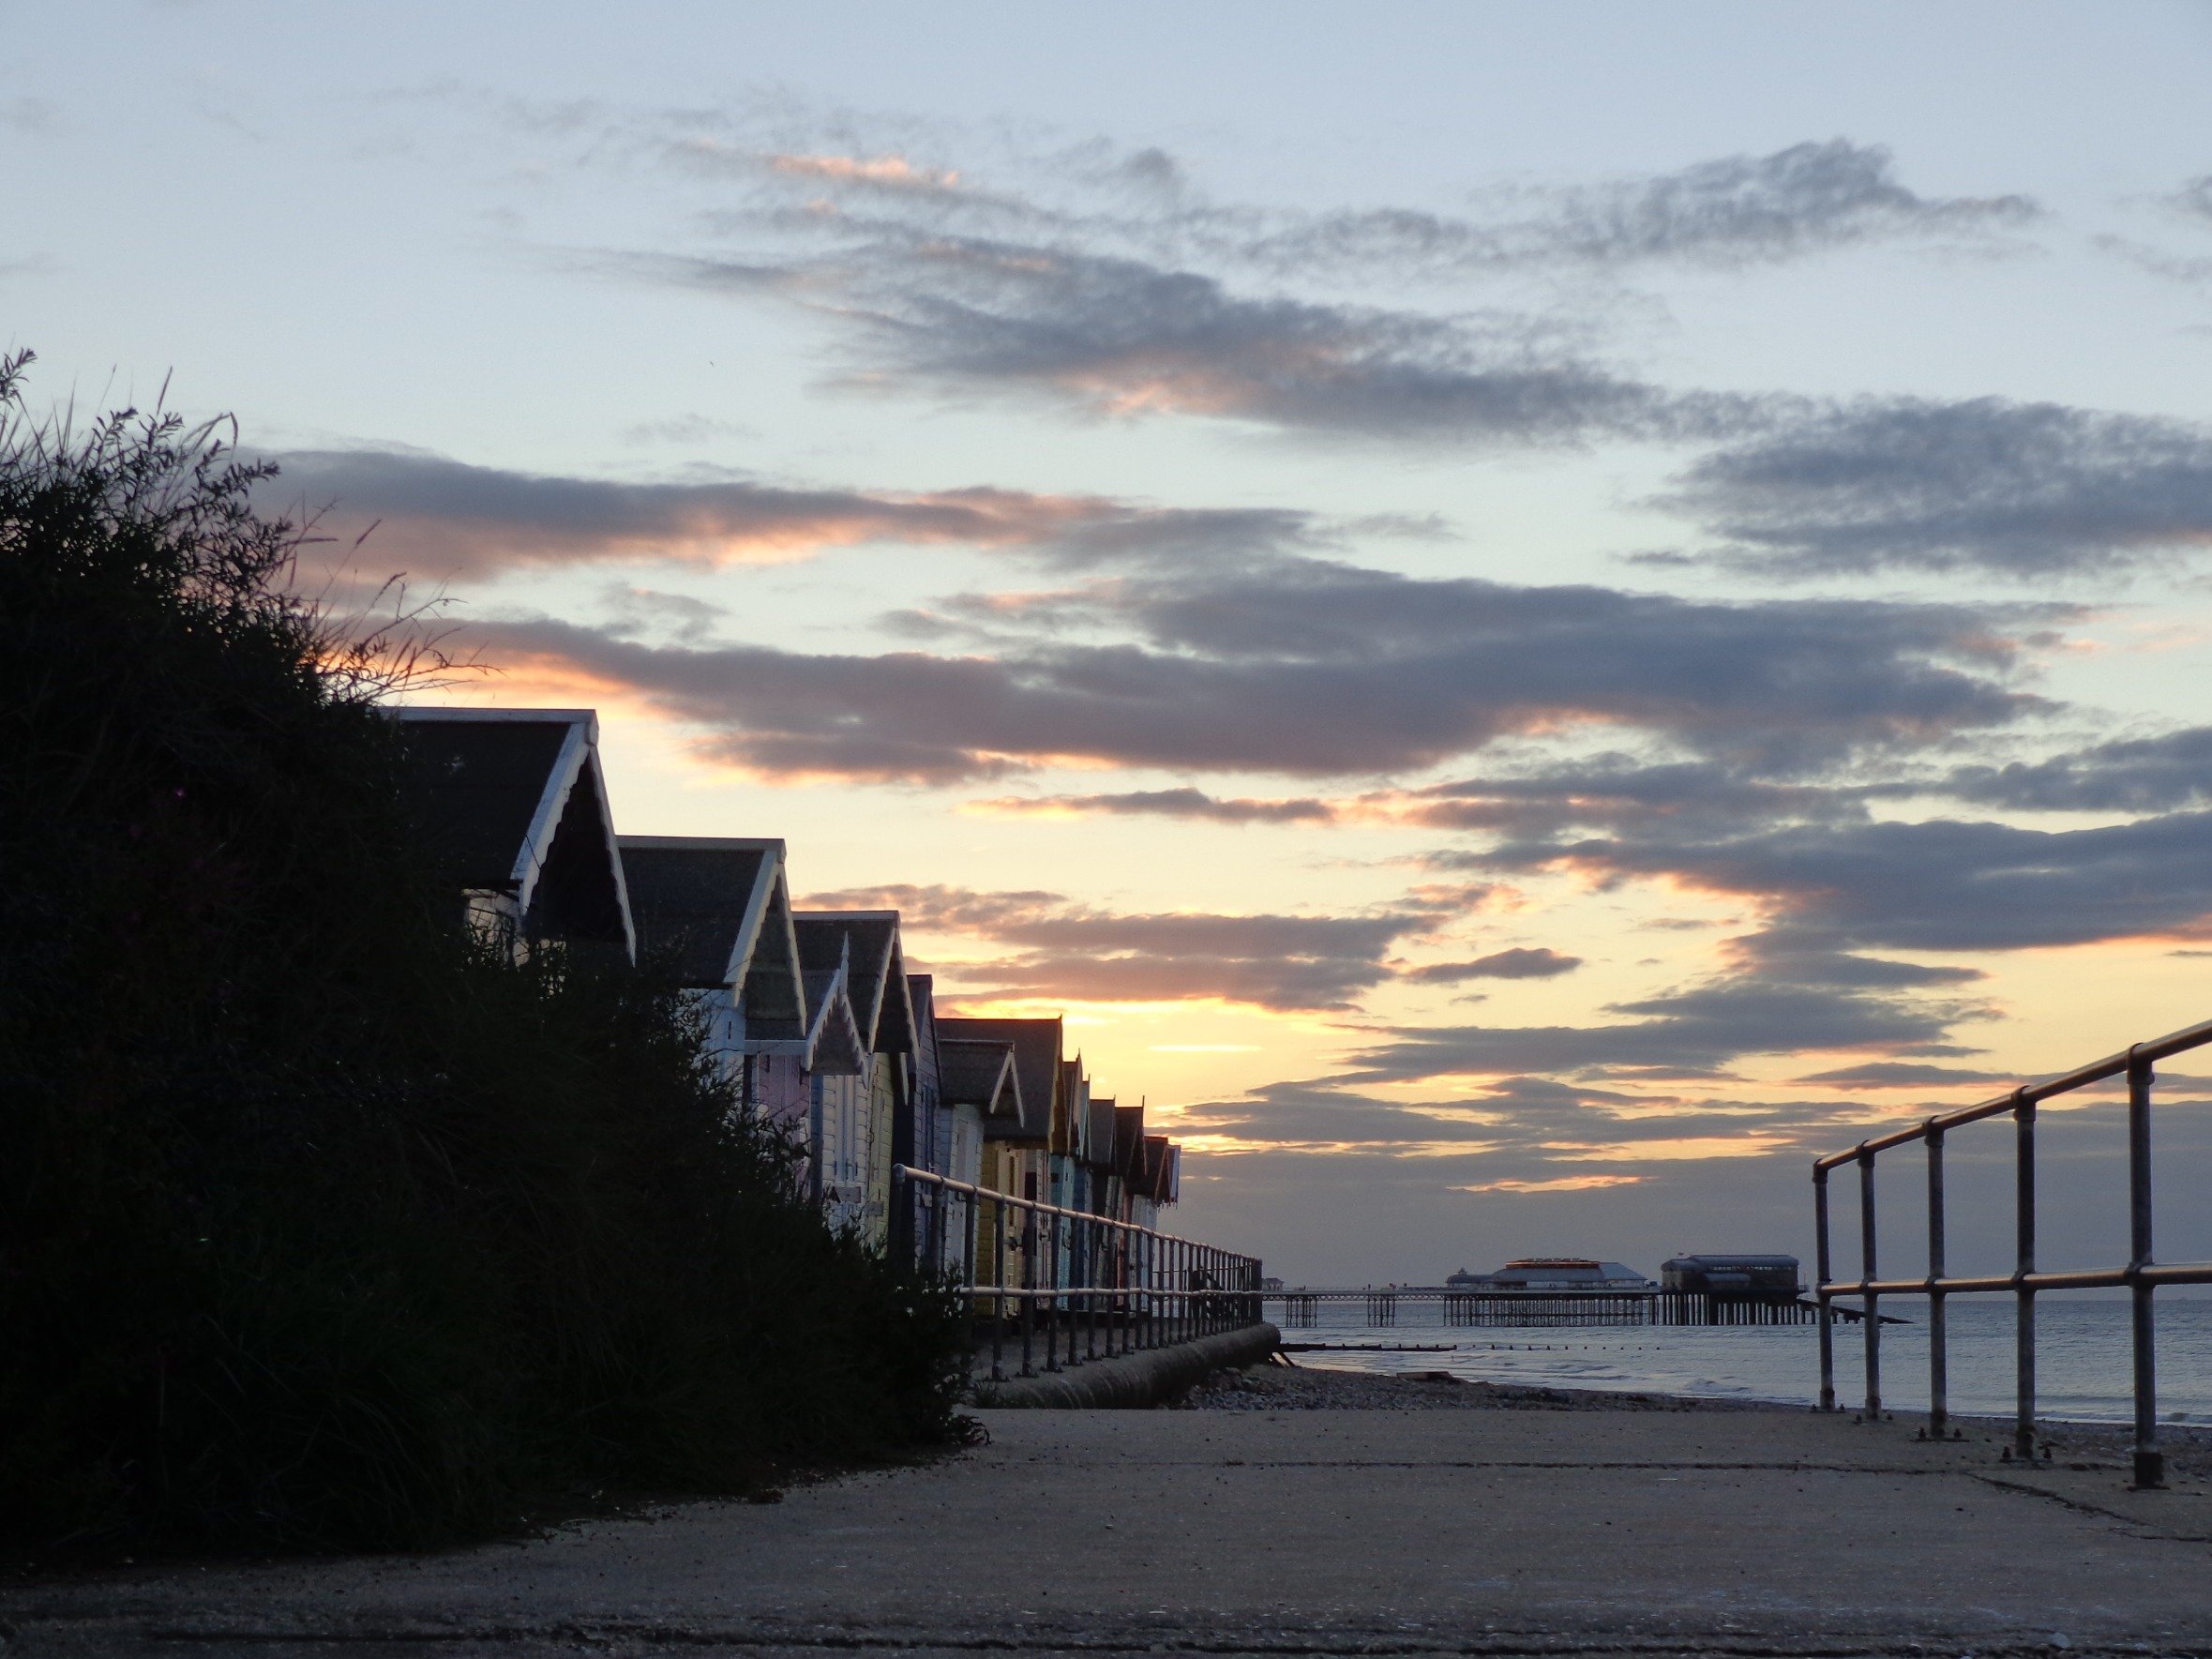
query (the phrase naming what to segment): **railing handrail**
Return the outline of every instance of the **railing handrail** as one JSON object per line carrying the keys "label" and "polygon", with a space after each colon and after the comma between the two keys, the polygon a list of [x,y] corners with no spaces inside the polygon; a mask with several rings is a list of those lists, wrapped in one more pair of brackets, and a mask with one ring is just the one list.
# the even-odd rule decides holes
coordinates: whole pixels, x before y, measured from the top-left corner
{"label": "railing handrail", "polygon": [[892,1165],[893,1181],[915,1182],[967,1195],[972,1199],[1045,1214],[1057,1215],[1165,1242],[1190,1245],[1246,1263],[1256,1259],[1113,1217],[1022,1198],[900,1164]]}
{"label": "railing handrail", "polygon": [[1861,1155],[1869,1155],[2005,1113],[2127,1073],[2133,1064],[2148,1064],[2212,1042],[2212,1021],[2204,1021],[2121,1051],[2039,1083],[2024,1084],[1980,1104],[1931,1117],[1923,1122],[1860,1141],[1857,1146],[1815,1159],[1814,1169],[1819,1173],[1856,1162]]}
{"label": "railing handrail", "polygon": [[[1831,1304],[1839,1294],[1862,1297],[1867,1413],[1881,1415],[1879,1299],[1885,1295],[1918,1295],[1929,1298],[1930,1423],[1940,1439],[1949,1419],[1946,1299],[1952,1294],[2012,1293],[2016,1299],[2016,1389],[2014,1448],[2023,1458],[2034,1456],[2037,1358],[2035,1296],[2044,1290],[2125,1289],[2131,1292],[2135,1485],[2144,1488],[2163,1485],[2163,1458],[2157,1440],[2154,1291],[2161,1285],[2212,1284],[2212,1262],[2159,1264],[2153,1259],[2152,1095],[2157,1062],[2212,1043],[2212,1022],[2204,1020],[2039,1082],[2023,1084],[1990,1100],[1865,1139],[1853,1148],[1818,1157],[1813,1164],[1816,1259],[1813,1290],[1819,1308],[1820,1410],[1836,1410]],[[2129,1258],[2121,1267],[2052,1271],[2038,1268],[2035,1132],[2038,1104],[2115,1076],[2127,1078]],[[1952,1275],[1947,1272],[1944,1151],[1949,1131],[2009,1113],[2014,1123],[2015,1269],[2009,1274]],[[1886,1278],[1879,1276],[1875,1172],[1879,1154],[1919,1142],[1927,1152],[1928,1271],[1919,1277]],[[1828,1175],[1848,1164],[1859,1169],[1860,1274],[1855,1281],[1832,1276]]]}
{"label": "railing handrail", "polygon": [[987,1329],[990,1380],[1002,1382],[1009,1337],[1018,1341],[1019,1375],[1034,1376],[1035,1342],[1041,1337],[1046,1372],[1263,1323],[1263,1308],[1256,1289],[1264,1270],[1260,1259],[1096,1213],[1011,1194],[931,1170],[894,1163],[892,1249],[912,1253],[913,1265],[944,1280]]}

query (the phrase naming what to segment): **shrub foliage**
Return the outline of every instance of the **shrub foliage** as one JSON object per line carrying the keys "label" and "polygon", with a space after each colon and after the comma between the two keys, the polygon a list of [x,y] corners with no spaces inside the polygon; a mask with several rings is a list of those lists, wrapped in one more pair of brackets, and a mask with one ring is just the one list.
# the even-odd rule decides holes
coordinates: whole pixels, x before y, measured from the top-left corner
{"label": "shrub foliage", "polygon": [[871,1458],[943,1438],[952,1420],[957,1346],[954,1305],[830,1229],[791,1189],[790,1148],[741,1116],[707,1067],[680,996],[650,973],[549,953],[519,969],[473,943],[423,850],[404,753],[377,704],[422,663],[397,640],[349,635],[291,585],[300,530],[254,510],[257,478],[212,429],[124,411],[81,430],[25,413],[21,357],[0,365],[0,1537],[29,1547],[156,1538],[214,1544],[419,1545],[485,1533],[530,1506],[605,1490],[732,1491],[797,1466]]}

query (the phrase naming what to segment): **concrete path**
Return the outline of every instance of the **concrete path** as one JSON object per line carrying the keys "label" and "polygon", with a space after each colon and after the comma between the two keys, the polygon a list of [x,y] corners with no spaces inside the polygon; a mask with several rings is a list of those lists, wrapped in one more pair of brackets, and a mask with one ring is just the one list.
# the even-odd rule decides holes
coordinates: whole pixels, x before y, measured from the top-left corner
{"label": "concrete path", "polygon": [[419,1653],[808,1651],[827,1648],[1098,1652],[1342,1653],[2212,1651],[2212,1499],[2202,1485],[2161,1494],[2129,1494],[2116,1470],[2013,1471],[1991,1443],[1919,1445],[1905,1427],[1786,1412],[1512,1411],[1031,1411],[988,1412],[993,1445],[931,1468],[851,1477],[792,1492],[777,1506],[697,1503],[635,1521],[591,1523],[546,1540],[430,1557],[152,1573],[0,1592],[9,1652]]}

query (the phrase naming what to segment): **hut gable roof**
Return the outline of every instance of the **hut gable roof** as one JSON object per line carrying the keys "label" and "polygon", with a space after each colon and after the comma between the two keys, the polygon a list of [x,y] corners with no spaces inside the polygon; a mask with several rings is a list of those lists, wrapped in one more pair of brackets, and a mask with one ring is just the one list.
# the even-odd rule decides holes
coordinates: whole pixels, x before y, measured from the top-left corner
{"label": "hut gable roof", "polygon": [[940,1099],[948,1106],[977,1106],[986,1117],[1018,1122],[1021,1115],[1021,1095],[1014,1044],[1007,1040],[975,1039],[943,1035],[940,1030],[939,1053]]}
{"label": "hut gable roof", "polygon": [[1062,1045],[1062,1021],[1058,1016],[1034,1018],[963,1018],[940,1020],[940,1041],[951,1038],[1001,1040],[1013,1044],[1020,1092],[1019,1120],[994,1131],[1009,1138],[1042,1141],[1049,1139],[1057,1093]]}
{"label": "hut gable roof", "polygon": [[850,993],[850,949],[841,949],[835,965],[825,968],[807,966],[802,971],[805,1005],[812,1013],[805,1035],[805,1058],[808,1070],[825,1075],[856,1075],[863,1070],[869,1052],[855,1018]]}
{"label": "hut gable roof", "polygon": [[1176,1148],[1167,1136],[1148,1134],[1142,1137],[1142,1166],[1141,1185],[1144,1196],[1163,1204],[1175,1200]]}
{"label": "hut gable roof", "polygon": [[525,926],[541,936],[613,944],[634,957],[635,932],[598,757],[596,717],[592,710],[492,710],[402,706],[392,711],[425,789],[426,831],[435,856],[461,889],[504,893]]}
{"label": "hut gable roof", "polygon": [[913,1063],[917,1098],[939,1098],[940,1087],[940,1058],[938,1048],[932,975],[909,973],[905,978],[913,1025]]}
{"label": "hut gable roof", "polygon": [[684,985],[699,988],[730,987],[745,1010],[748,1035],[783,1042],[803,1039],[808,1019],[786,882],[786,846],[778,839],[655,837],[623,837],[620,848],[641,953],[662,958]]}
{"label": "hut gable roof", "polygon": [[1109,1173],[1115,1169],[1116,1120],[1117,1103],[1116,1098],[1092,1095],[1088,1111],[1089,1122],[1082,1154],[1085,1163],[1098,1171]]}
{"label": "hut gable roof", "polygon": [[800,912],[793,917],[802,964],[809,971],[818,971],[844,958],[849,964],[849,992],[853,1015],[866,1051],[892,1054],[910,1054],[914,1041],[914,1020],[895,911]]}
{"label": "hut gable roof", "polygon": [[1144,1176],[1144,1129],[1145,1109],[1140,1105],[1116,1108],[1113,1150],[1114,1167],[1133,1191],[1140,1188]]}

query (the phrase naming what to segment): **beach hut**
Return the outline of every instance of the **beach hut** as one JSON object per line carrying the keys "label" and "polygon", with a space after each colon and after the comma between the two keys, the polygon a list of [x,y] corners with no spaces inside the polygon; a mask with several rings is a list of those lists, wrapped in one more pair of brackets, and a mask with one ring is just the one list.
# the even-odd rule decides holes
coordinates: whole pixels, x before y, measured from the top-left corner
{"label": "beach hut", "polygon": [[793,920],[802,966],[806,974],[836,975],[849,1007],[862,1063],[849,1075],[817,1070],[811,1079],[812,1139],[821,1171],[820,1197],[833,1224],[852,1227],[875,1248],[888,1244],[890,1180],[899,1112],[912,1106],[914,1018],[895,911],[798,912]]}
{"label": "beach hut", "polygon": [[[803,1137],[806,1126],[807,1081],[816,1067],[821,1033],[836,1023],[810,1021],[789,897],[786,847],[781,839],[624,836],[618,840],[643,967],[673,977],[700,1009],[706,1024],[709,1048],[745,1109]],[[824,1059],[850,1066],[850,1058],[834,1054]]]}
{"label": "beach hut", "polygon": [[598,753],[596,715],[591,710],[527,709],[499,710],[404,706],[391,710],[423,793],[425,830],[433,855],[459,893],[463,915],[476,933],[518,959],[549,943],[636,956],[634,928]]}

